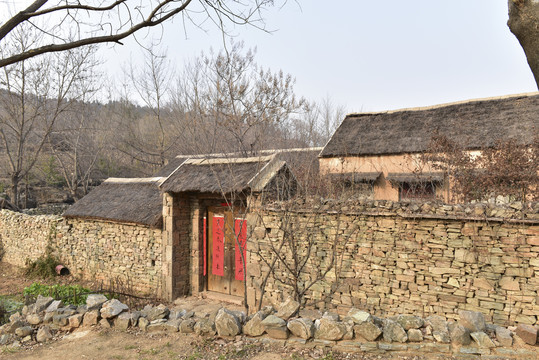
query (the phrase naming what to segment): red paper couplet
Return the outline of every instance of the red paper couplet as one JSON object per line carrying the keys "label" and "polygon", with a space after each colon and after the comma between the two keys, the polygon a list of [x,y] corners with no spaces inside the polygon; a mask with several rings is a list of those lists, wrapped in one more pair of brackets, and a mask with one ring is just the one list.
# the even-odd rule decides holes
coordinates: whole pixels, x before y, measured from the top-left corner
{"label": "red paper couplet", "polygon": [[212,237],[213,241],[212,268],[212,274],[219,276],[224,276],[224,217],[219,217],[213,216],[212,228],[213,232]]}
{"label": "red paper couplet", "polygon": [[[244,280],[244,273],[243,260],[244,259],[246,259],[246,254],[247,224],[246,219],[235,219],[235,274],[235,279],[242,281]],[[243,259],[239,249],[241,248],[243,255]]]}
{"label": "red paper couplet", "polygon": [[207,233],[206,235],[207,230],[206,217],[204,217],[203,220],[203,275],[206,276],[207,272]]}

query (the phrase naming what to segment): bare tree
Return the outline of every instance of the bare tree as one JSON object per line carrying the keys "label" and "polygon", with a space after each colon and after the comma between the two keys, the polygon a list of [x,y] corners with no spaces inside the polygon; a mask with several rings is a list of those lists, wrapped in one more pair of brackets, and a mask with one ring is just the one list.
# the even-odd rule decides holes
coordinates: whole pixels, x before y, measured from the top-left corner
{"label": "bare tree", "polygon": [[[19,183],[27,177],[36,163],[41,152],[44,147],[58,117],[67,110],[71,103],[78,98],[75,84],[89,74],[85,64],[92,52],[92,48],[86,48],[73,51],[67,51],[62,54],[19,62],[13,65],[3,67],[0,82],[0,134],[3,144],[7,169],[11,182],[12,202],[18,206],[20,198]],[[18,28],[16,32],[17,37],[12,37],[7,46],[20,52],[24,52],[31,48],[39,36],[39,32],[30,28],[26,29]],[[2,54],[7,48],[2,48]]]}
{"label": "bare tree", "polygon": [[0,46],[22,25],[32,25],[38,30],[43,41],[27,48],[1,54],[0,68],[12,64],[46,53],[64,51],[92,44],[109,43],[121,44],[122,40],[146,29],[159,26],[181,13],[185,28],[189,21],[197,27],[208,21],[226,32],[228,26],[250,24],[256,27],[263,28],[261,12],[266,8],[273,6],[278,2],[274,0],[223,1],[201,0],[155,0],[134,2],[125,0],[108,0],[96,3],[76,0],[35,0],[32,4],[4,21],[0,27]]}
{"label": "bare tree", "polygon": [[534,0],[508,0],[508,4],[509,16],[508,25],[512,33],[516,36],[522,47],[526,55],[528,63],[534,76],[537,85],[539,88],[539,3]]}

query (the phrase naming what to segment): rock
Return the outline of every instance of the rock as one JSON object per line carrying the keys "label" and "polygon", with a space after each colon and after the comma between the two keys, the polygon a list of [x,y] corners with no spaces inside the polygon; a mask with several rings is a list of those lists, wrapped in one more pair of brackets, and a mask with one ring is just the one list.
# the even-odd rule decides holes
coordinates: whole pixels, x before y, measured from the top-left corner
{"label": "rock", "polygon": [[128,310],[128,306],[122,303],[118,300],[117,299],[113,299],[105,302],[102,306],[100,312],[101,317],[107,319],[113,318],[123,312]]}
{"label": "rock", "polygon": [[5,333],[8,334],[14,334],[16,330],[17,329],[26,325],[18,318],[16,320],[6,324],[7,326],[4,330]]}
{"label": "rock", "polygon": [[400,324],[392,320],[386,319],[384,322],[383,331],[383,335],[384,341],[391,342],[395,342],[393,341],[404,343],[409,339],[406,332]]}
{"label": "rock", "polygon": [[177,310],[171,309],[168,316],[169,320],[173,320],[180,319],[187,313],[186,310],[181,309]]}
{"label": "rock", "polygon": [[451,329],[450,336],[451,340],[453,344],[462,345],[469,345],[471,342],[470,331],[462,325],[458,324],[457,324]]}
{"label": "rock", "polygon": [[424,320],[421,318],[417,316],[409,315],[399,315],[396,320],[396,321],[404,330],[415,329],[420,329],[424,324]]}
{"label": "rock", "polygon": [[23,317],[19,312],[17,312],[13,314],[9,317],[9,322],[13,323],[17,321],[23,321],[24,318]]}
{"label": "rock", "polygon": [[501,326],[497,326],[495,332],[497,341],[504,347],[511,347],[513,343],[513,340],[511,331],[506,328]]}
{"label": "rock", "polygon": [[515,332],[517,336],[518,336],[526,343],[530,345],[535,345],[537,342],[537,334],[538,332],[537,327],[525,324],[519,324],[517,327]]}
{"label": "rock", "polygon": [[17,328],[15,331],[15,335],[17,335],[19,337],[25,337],[32,334],[33,332],[33,328],[30,326],[24,326]]}
{"label": "rock", "polygon": [[152,321],[160,319],[165,319],[169,315],[170,311],[165,305],[161,304],[160,306],[154,307],[148,306],[143,309],[142,313],[146,315],[145,317],[151,322]]}
{"label": "rock", "polygon": [[111,328],[111,324],[109,320],[105,318],[103,318],[99,321],[99,325],[104,328],[110,329]]}
{"label": "rock", "polygon": [[34,306],[34,311],[35,313],[39,313],[46,310],[48,307],[54,300],[52,297],[44,297],[40,295],[38,295],[37,299]]}
{"label": "rock", "polygon": [[423,335],[421,331],[422,330],[412,328],[407,331],[408,341],[413,342],[419,342],[423,341]]}
{"label": "rock", "polygon": [[138,320],[138,326],[141,330],[146,331],[147,331],[147,327],[149,326],[149,321],[144,317],[140,317]]}
{"label": "rock", "polygon": [[364,322],[364,323],[354,326],[354,331],[356,335],[356,336],[360,336],[365,339],[369,341],[374,341],[382,334],[382,330],[375,324],[370,322]]}
{"label": "rock", "polygon": [[264,325],[263,327],[262,322],[266,317],[266,315],[261,311],[260,311],[256,313],[247,321],[243,327],[243,332],[245,335],[254,337],[263,335],[265,331]]}
{"label": "rock", "polygon": [[88,309],[87,305],[79,305],[76,310],[77,313],[84,315],[88,310]]}
{"label": "rock", "polygon": [[317,339],[336,341],[337,340],[341,340],[344,336],[346,332],[346,328],[344,324],[340,322],[332,320],[331,318],[323,317],[323,318],[315,321],[315,332],[314,337]]}
{"label": "rock", "polygon": [[298,312],[300,306],[301,305],[290,297],[285,300],[285,302],[281,304],[278,311],[275,315],[286,321],[287,320]]}
{"label": "rock", "polygon": [[288,322],[287,327],[294,336],[307,340],[313,337],[315,329],[314,323],[311,319],[305,318],[299,318],[297,319],[293,319]]}
{"label": "rock", "polygon": [[275,339],[288,339],[288,330],[286,321],[281,318],[274,315],[269,315],[263,320],[262,320],[261,324],[266,332],[269,336]]}
{"label": "rock", "polygon": [[83,324],[84,326],[88,326],[97,325],[100,319],[100,311],[96,309],[95,310],[91,310],[85,313],[83,317]]}
{"label": "rock", "polygon": [[451,339],[449,334],[449,330],[445,319],[439,316],[433,315],[435,316],[430,316],[426,319],[426,323],[432,328],[432,335],[436,341],[444,343],[450,343]]}
{"label": "rock", "polygon": [[45,342],[49,340],[53,337],[49,327],[47,326],[42,326],[42,327],[38,329],[36,336],[36,341],[40,343],[41,343]]}
{"label": "rock", "polygon": [[374,321],[370,313],[354,308],[353,308],[348,312],[347,316],[351,318],[354,322],[356,324],[360,324],[364,322],[370,322]]}
{"label": "rock", "polygon": [[329,312],[326,311],[323,315],[322,318],[324,318],[332,320],[337,322],[340,321],[340,317],[337,313]]}
{"label": "rock", "polygon": [[483,313],[478,312],[461,310],[459,313],[459,324],[463,326],[471,332],[469,333],[476,332],[481,332],[486,329],[486,325]]}
{"label": "rock", "polygon": [[170,325],[166,325],[166,321],[164,322],[155,323],[151,323],[146,327],[146,331],[149,332],[159,332],[163,331],[176,332],[178,331],[179,324],[179,320],[172,320],[176,326],[176,327]]}
{"label": "rock", "polygon": [[70,315],[64,314],[53,315],[53,324],[61,327],[66,326],[68,325],[69,321],[68,319]]}
{"label": "rock", "polygon": [[83,318],[83,315],[81,314],[76,314],[74,315],[73,315],[68,318],[70,328],[77,328],[81,326]]}
{"label": "rock", "polygon": [[194,331],[194,327],[196,323],[196,320],[193,318],[189,318],[182,321],[181,322],[179,326],[179,332],[182,333],[193,333]]}
{"label": "rock", "polygon": [[216,331],[215,325],[214,321],[211,320],[207,318],[203,318],[205,319],[201,319],[195,324],[194,329],[195,334],[200,335],[212,336],[215,335]]}
{"label": "rock", "polygon": [[270,305],[262,307],[260,311],[264,316],[265,317],[275,313],[276,312],[274,308]]}
{"label": "rock", "polygon": [[178,332],[179,330],[180,325],[182,321],[181,319],[177,319],[175,320],[171,320],[161,323],[164,330],[168,332]]}
{"label": "rock", "polygon": [[472,332],[470,335],[478,345],[481,348],[493,348],[497,346],[494,343],[486,333],[482,332]]}
{"label": "rock", "polygon": [[55,314],[55,312],[45,312],[45,314],[42,321],[43,324],[49,324],[53,322],[53,317]]}
{"label": "rock", "polygon": [[26,316],[26,321],[31,325],[36,325],[40,324],[43,320],[43,318],[38,314],[30,314]]}
{"label": "rock", "polygon": [[50,305],[45,309],[45,313],[48,313],[55,312],[60,308],[64,305],[63,304],[62,300],[53,300]]}
{"label": "rock", "polygon": [[87,309],[90,310],[99,310],[104,303],[108,301],[108,300],[105,295],[99,294],[89,294],[86,301]]}
{"label": "rock", "polygon": [[119,329],[120,330],[126,331],[131,325],[132,327],[132,321],[133,317],[132,314],[124,312],[117,316],[114,320],[114,327]]}
{"label": "rock", "polygon": [[2,334],[4,335],[0,335],[0,345],[6,345],[12,341],[13,340],[13,336],[10,334]]}
{"label": "rock", "polygon": [[343,340],[352,340],[354,337],[354,324],[353,320],[348,319],[347,321],[343,321],[343,323],[346,329],[346,331],[343,337]]}
{"label": "rock", "polygon": [[242,329],[242,326],[239,320],[234,313],[222,307],[217,313],[215,320],[215,324],[217,332],[220,336],[235,336],[241,333]]}

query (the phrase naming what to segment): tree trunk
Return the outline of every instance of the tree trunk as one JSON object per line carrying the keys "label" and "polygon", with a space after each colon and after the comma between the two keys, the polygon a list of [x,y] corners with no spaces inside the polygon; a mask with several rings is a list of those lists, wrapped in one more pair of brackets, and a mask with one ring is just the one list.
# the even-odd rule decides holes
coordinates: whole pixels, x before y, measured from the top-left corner
{"label": "tree trunk", "polygon": [[520,43],[526,55],[528,63],[534,76],[537,86],[539,87],[539,0],[508,0],[508,4],[509,16],[508,25],[511,31],[516,37]]}

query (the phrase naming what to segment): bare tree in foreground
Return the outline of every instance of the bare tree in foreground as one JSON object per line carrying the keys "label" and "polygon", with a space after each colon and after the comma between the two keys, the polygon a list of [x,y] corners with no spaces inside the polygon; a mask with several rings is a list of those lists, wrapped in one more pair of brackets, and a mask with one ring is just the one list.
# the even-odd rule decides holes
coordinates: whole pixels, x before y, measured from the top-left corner
{"label": "bare tree in foreground", "polygon": [[30,24],[38,30],[43,41],[28,48],[1,54],[0,68],[46,53],[65,51],[92,44],[109,43],[121,44],[121,40],[140,32],[172,20],[176,15],[181,14],[184,28],[190,22],[199,27],[206,22],[212,23],[224,31],[227,31],[227,26],[250,24],[263,29],[261,12],[266,8],[276,5],[277,1],[273,0],[222,1],[204,0],[150,0],[146,1],[108,0],[97,2],[70,0],[35,0],[28,7],[12,16],[0,25],[0,46],[21,26]]}

